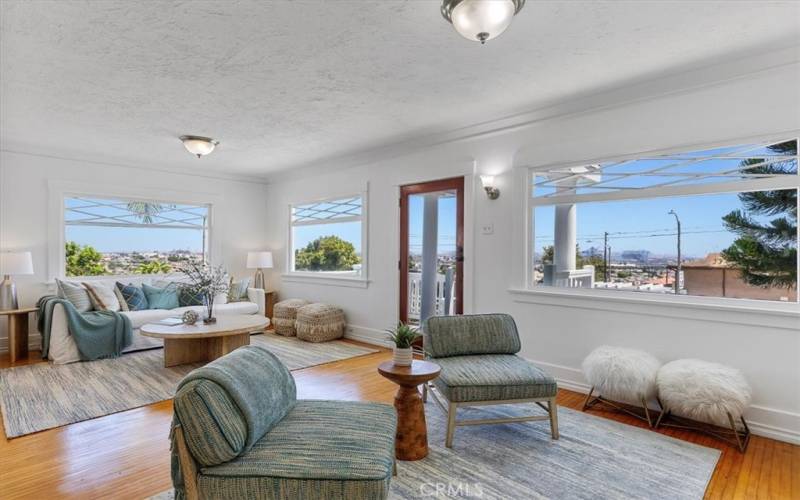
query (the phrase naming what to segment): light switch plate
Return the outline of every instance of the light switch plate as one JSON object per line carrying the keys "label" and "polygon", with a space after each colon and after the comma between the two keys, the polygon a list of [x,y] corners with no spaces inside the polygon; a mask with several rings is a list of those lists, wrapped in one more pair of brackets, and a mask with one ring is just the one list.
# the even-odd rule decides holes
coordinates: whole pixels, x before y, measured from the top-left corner
{"label": "light switch plate", "polygon": [[493,234],[493,230],[494,230],[493,224],[489,223],[482,225],[481,231],[483,235],[489,235]]}

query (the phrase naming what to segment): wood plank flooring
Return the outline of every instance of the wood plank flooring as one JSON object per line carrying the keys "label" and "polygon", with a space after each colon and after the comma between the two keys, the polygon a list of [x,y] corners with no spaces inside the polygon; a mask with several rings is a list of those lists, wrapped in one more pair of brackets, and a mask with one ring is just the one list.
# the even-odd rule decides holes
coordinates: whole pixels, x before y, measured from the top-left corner
{"label": "wood plank flooring", "polygon": [[[10,440],[0,431],[0,499],[22,498],[141,499],[170,488],[168,432],[172,413],[172,401],[165,401],[144,407]],[[753,437],[746,453],[742,455],[732,447],[706,436],[689,431],[666,429],[657,432],[722,450],[723,454],[706,493],[709,499],[800,499],[800,447],[757,436]],[[396,386],[376,373],[377,363],[390,358],[388,350],[378,353],[295,371],[299,397],[392,402]],[[580,409],[584,395],[561,389],[558,399],[560,405]],[[591,413],[641,427],[647,426],[635,418],[622,414],[596,410]],[[8,355],[0,358],[0,368],[9,366]],[[41,362],[34,351],[27,362]]]}

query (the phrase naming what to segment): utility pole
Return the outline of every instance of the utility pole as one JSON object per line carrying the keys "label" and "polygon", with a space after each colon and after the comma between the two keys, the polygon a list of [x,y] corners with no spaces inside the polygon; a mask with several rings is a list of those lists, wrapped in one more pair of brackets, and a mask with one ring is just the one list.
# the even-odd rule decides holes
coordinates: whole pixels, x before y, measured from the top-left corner
{"label": "utility pole", "polygon": [[681,261],[681,222],[677,214],[674,210],[671,210],[667,213],[674,216],[676,220],[677,226],[677,262],[675,279],[674,286],[674,293],[679,295],[680,289]]}
{"label": "utility pole", "polygon": [[604,234],[604,281],[607,283],[609,279],[608,266],[608,260],[609,256],[608,247],[608,234],[607,230]]}

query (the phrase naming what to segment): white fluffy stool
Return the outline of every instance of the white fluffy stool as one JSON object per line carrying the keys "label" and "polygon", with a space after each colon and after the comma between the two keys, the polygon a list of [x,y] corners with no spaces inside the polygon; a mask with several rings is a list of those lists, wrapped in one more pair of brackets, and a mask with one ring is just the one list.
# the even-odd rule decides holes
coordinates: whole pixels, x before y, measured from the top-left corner
{"label": "white fluffy stool", "polygon": [[[749,441],[750,432],[742,414],[751,401],[751,390],[740,370],[720,364],[694,359],[682,359],[665,364],[659,371],[657,378],[658,396],[663,409],[657,425],[685,428],[702,431],[736,445],[743,453]],[[698,426],[683,419],[719,426],[725,429],[711,429],[706,426]]]}
{"label": "white fluffy stool", "polygon": [[[592,387],[583,405],[583,411],[598,403],[602,403],[646,421],[652,427],[654,423],[650,416],[647,401],[656,394],[656,379],[660,364],[659,360],[647,352],[628,348],[609,346],[600,346],[591,352],[584,360],[582,364],[584,375]],[[625,403],[629,405],[641,406],[643,415],[616,403]],[[598,396],[593,397],[596,390]]]}

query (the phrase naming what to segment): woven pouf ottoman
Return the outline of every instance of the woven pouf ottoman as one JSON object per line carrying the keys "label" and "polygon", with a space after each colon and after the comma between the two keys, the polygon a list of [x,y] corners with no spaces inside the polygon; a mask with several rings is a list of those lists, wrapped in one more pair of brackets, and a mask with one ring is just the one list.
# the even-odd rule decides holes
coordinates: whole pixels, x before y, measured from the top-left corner
{"label": "woven pouf ottoman", "polygon": [[297,311],[296,330],[298,339],[311,342],[325,342],[343,337],[345,326],[345,319],[343,309],[332,305],[321,303],[314,303],[302,307]]}
{"label": "woven pouf ottoman", "polygon": [[656,378],[661,365],[658,359],[646,352],[634,349],[610,346],[600,346],[591,352],[582,362],[583,374],[592,387],[583,405],[584,411],[599,403],[621,411],[646,421],[652,428],[655,424],[655,418],[651,418],[648,401],[656,395]]}
{"label": "woven pouf ottoman", "polygon": [[[658,372],[657,380],[658,396],[663,409],[656,425],[692,429],[712,435],[738,447],[739,451],[744,452],[749,441],[750,432],[743,415],[751,400],[751,390],[740,370],[720,364],[694,359],[682,359],[665,364]],[[710,424],[715,427],[701,424]]]}
{"label": "woven pouf ottoman", "polygon": [[309,301],[302,299],[288,299],[279,302],[274,305],[273,312],[273,322],[275,329],[275,333],[285,336],[296,336],[296,330],[295,326],[298,309],[309,304]]}

